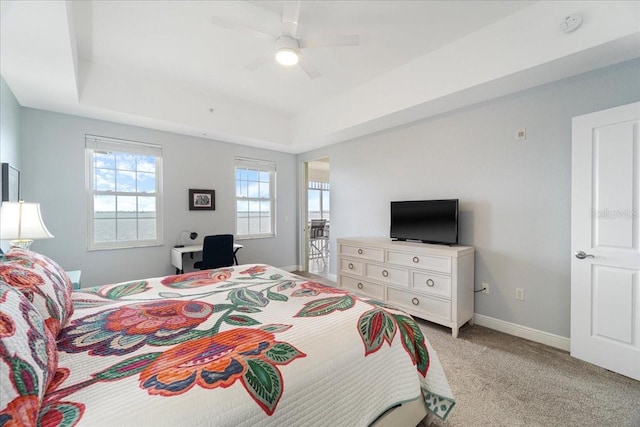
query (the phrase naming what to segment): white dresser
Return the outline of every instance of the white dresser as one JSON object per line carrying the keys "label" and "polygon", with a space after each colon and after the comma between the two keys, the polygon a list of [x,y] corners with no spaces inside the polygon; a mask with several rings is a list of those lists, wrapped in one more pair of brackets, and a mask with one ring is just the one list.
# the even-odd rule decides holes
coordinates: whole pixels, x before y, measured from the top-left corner
{"label": "white dresser", "polygon": [[466,322],[472,324],[474,311],[474,248],[467,246],[448,246],[396,241],[386,238],[354,238],[338,238],[338,286],[383,301],[403,309],[414,316],[452,328],[452,337],[457,337],[459,328]]}

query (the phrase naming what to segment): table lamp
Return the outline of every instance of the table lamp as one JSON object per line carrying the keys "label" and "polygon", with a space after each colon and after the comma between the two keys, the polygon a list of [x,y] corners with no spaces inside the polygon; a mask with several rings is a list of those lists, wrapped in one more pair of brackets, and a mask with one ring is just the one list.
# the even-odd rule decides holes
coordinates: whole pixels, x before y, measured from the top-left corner
{"label": "table lamp", "polygon": [[50,238],[54,237],[46,227],[42,219],[39,203],[26,203],[22,200],[18,202],[3,202],[0,211],[0,239],[9,240],[12,247],[19,247],[28,250],[33,240]]}
{"label": "table lamp", "polygon": [[175,246],[173,247],[179,248],[184,247],[183,239],[183,235],[186,233],[190,233],[189,236],[191,240],[195,240],[198,236],[198,232],[191,232],[187,230],[183,230],[179,235]]}

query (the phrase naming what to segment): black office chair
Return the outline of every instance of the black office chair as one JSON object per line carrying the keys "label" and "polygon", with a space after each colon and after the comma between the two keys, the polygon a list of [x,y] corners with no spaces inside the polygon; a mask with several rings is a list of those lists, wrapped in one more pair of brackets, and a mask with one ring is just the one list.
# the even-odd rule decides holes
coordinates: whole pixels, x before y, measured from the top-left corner
{"label": "black office chair", "polygon": [[221,235],[215,235],[205,236],[203,244],[202,261],[194,262],[194,268],[203,270],[208,269],[231,266],[234,264],[234,250],[233,246],[234,238],[232,234],[223,234]]}

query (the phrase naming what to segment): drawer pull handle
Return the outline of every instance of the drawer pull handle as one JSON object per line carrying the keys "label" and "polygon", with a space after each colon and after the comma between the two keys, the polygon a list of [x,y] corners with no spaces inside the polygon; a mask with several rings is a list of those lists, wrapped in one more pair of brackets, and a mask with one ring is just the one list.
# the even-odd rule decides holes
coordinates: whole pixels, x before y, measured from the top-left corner
{"label": "drawer pull handle", "polygon": [[353,269],[354,267],[353,263],[349,263],[348,266],[349,269]]}
{"label": "drawer pull handle", "polygon": [[428,279],[426,282],[427,286],[432,287],[436,284],[435,283],[432,279]]}
{"label": "drawer pull handle", "polygon": [[411,298],[413,299],[411,300],[414,305],[419,305],[419,301],[418,299],[414,297],[415,298]]}
{"label": "drawer pull handle", "polygon": [[358,249],[358,254],[362,255],[363,254],[363,250],[362,249]]}
{"label": "drawer pull handle", "polygon": [[359,282],[357,285],[358,289],[363,289],[363,284]]}
{"label": "drawer pull handle", "polygon": [[383,277],[385,277],[385,278],[389,276],[389,272],[387,270],[383,270],[382,273]]}
{"label": "drawer pull handle", "polygon": [[419,259],[416,255],[414,258],[413,256],[413,262],[415,263],[419,263]]}

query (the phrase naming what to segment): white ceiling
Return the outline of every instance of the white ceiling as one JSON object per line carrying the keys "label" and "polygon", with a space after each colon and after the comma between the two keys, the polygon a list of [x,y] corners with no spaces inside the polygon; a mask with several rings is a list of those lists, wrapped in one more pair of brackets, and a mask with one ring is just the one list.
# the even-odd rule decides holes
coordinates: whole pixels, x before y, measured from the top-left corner
{"label": "white ceiling", "polygon": [[[358,47],[310,47],[303,52],[323,75],[312,81],[299,66],[285,68],[272,61],[252,72],[243,67],[273,48],[272,42],[211,24],[213,16],[273,34],[281,34],[282,1],[1,1],[0,71],[21,105],[297,153],[452,109],[621,61],[640,56],[640,8],[636,2],[431,1],[302,1],[297,37],[312,39],[328,35],[360,35]],[[563,16],[577,12],[583,13],[584,26],[567,35],[558,30]]]}
{"label": "white ceiling", "polygon": [[358,47],[325,47],[311,48],[305,52],[324,76],[312,82],[299,67],[288,68],[281,66],[274,61],[255,71],[243,70],[245,65],[272,49],[272,43],[249,34],[211,25],[211,15],[256,28],[271,34],[281,34],[283,2],[91,2],[75,3],[75,20],[79,57],[88,61],[127,69],[195,87],[202,87],[289,114],[295,114],[320,101],[331,97],[499,19],[532,2],[491,2],[490,7],[474,1],[449,2],[385,1],[356,2],[312,1],[302,3],[298,36],[312,39],[327,35],[359,34],[362,42]]}

